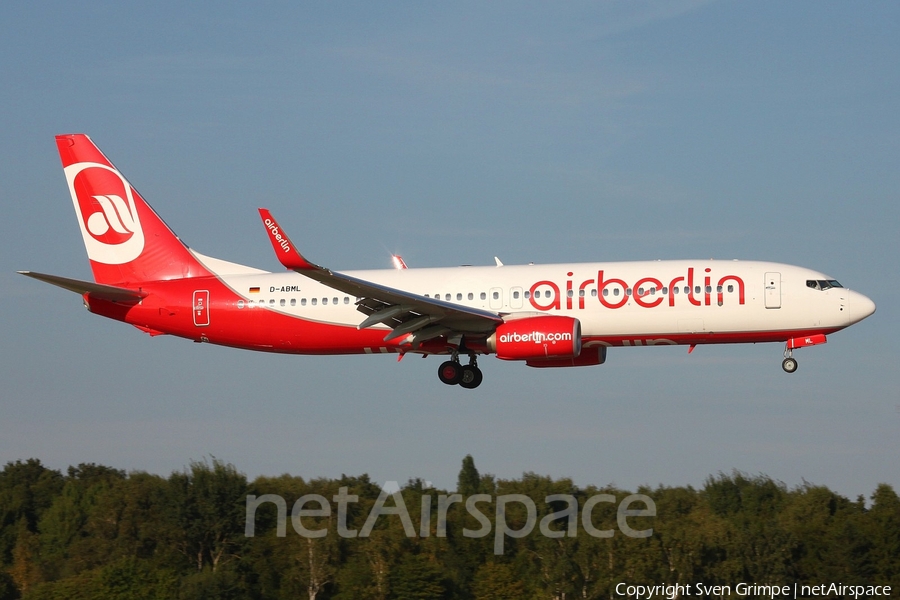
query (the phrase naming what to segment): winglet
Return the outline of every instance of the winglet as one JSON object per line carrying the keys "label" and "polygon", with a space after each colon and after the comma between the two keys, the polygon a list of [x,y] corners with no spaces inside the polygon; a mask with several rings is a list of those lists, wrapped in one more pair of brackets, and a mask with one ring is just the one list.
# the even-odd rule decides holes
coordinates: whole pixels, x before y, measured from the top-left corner
{"label": "winglet", "polygon": [[271,215],[267,209],[259,208],[259,212],[268,234],[276,255],[282,265],[291,270],[316,270],[320,268],[316,265],[308,261],[302,256]]}
{"label": "winglet", "polygon": [[393,265],[396,270],[403,270],[408,269],[408,266],[400,255],[392,255],[392,261]]}

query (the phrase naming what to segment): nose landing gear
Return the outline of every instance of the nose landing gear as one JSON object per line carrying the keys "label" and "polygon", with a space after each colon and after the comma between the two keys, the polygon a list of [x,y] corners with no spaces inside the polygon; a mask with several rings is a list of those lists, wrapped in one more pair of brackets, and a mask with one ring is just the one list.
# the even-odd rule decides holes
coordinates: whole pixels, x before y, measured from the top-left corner
{"label": "nose landing gear", "polygon": [[785,372],[790,374],[795,372],[798,368],[798,364],[797,360],[792,357],[793,350],[787,343],[784,353],[784,359],[782,363],[782,367]]}
{"label": "nose landing gear", "polygon": [[459,363],[458,355],[455,352],[451,359],[441,364],[438,370],[438,376],[441,381],[448,385],[459,385],[464,388],[469,389],[473,389],[479,386],[483,380],[483,373],[477,366],[477,360],[474,354],[469,354],[469,364],[464,366]]}

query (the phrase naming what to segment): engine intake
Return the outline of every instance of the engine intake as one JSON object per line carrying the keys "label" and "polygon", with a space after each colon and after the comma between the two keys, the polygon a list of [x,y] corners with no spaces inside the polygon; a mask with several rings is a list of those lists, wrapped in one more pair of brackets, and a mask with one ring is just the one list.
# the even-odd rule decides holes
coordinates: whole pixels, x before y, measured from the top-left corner
{"label": "engine intake", "polygon": [[562,316],[538,316],[513,320],[501,324],[487,340],[488,349],[496,354],[498,358],[507,360],[556,359],[577,358],[581,351],[581,325],[578,319]]}

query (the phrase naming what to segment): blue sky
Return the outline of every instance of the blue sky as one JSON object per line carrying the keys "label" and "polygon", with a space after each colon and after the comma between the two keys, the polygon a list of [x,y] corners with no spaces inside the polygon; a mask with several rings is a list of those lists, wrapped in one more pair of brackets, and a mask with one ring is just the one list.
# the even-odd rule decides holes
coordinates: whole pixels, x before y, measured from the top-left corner
{"label": "blue sky", "polygon": [[[471,453],[481,471],[512,479],[527,471],[574,479],[578,485],[698,485],[717,472],[765,473],[792,486],[813,481],[855,498],[884,482],[900,487],[900,388],[897,266],[900,174],[900,5],[893,3],[766,2],[456,3],[276,3],[194,5],[51,2],[0,6],[0,193],[6,217],[0,221],[0,352],[0,462],[36,456],[55,469],[87,461],[166,474],[212,454],[252,476],[288,472],[306,477],[369,473],[377,482],[420,477],[452,489],[463,455]],[[205,254],[272,270],[278,269],[255,210],[268,206],[312,259],[337,269],[388,267],[390,252],[401,253],[411,266],[541,262],[695,258],[740,258],[787,262],[823,271],[876,300],[878,313],[819,347],[797,351],[801,369],[791,377],[780,371],[781,345],[639,349],[613,349],[604,367],[539,371],[485,357],[485,383],[474,394],[437,382],[437,358],[271,356],[149,337],[125,325],[87,314],[77,296],[14,274],[22,268],[88,279],[90,272],[53,142],[54,133],[88,133],[188,244]]]}

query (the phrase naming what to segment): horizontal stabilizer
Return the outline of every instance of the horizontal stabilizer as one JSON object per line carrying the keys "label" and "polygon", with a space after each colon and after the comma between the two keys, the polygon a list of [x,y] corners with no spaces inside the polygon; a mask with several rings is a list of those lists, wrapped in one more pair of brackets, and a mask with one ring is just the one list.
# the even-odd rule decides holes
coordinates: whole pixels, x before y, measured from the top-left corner
{"label": "horizontal stabilizer", "polygon": [[81,294],[89,293],[94,297],[111,301],[138,301],[147,296],[146,292],[74,279],[28,271],[18,271],[20,274],[57,286],[67,290]]}

